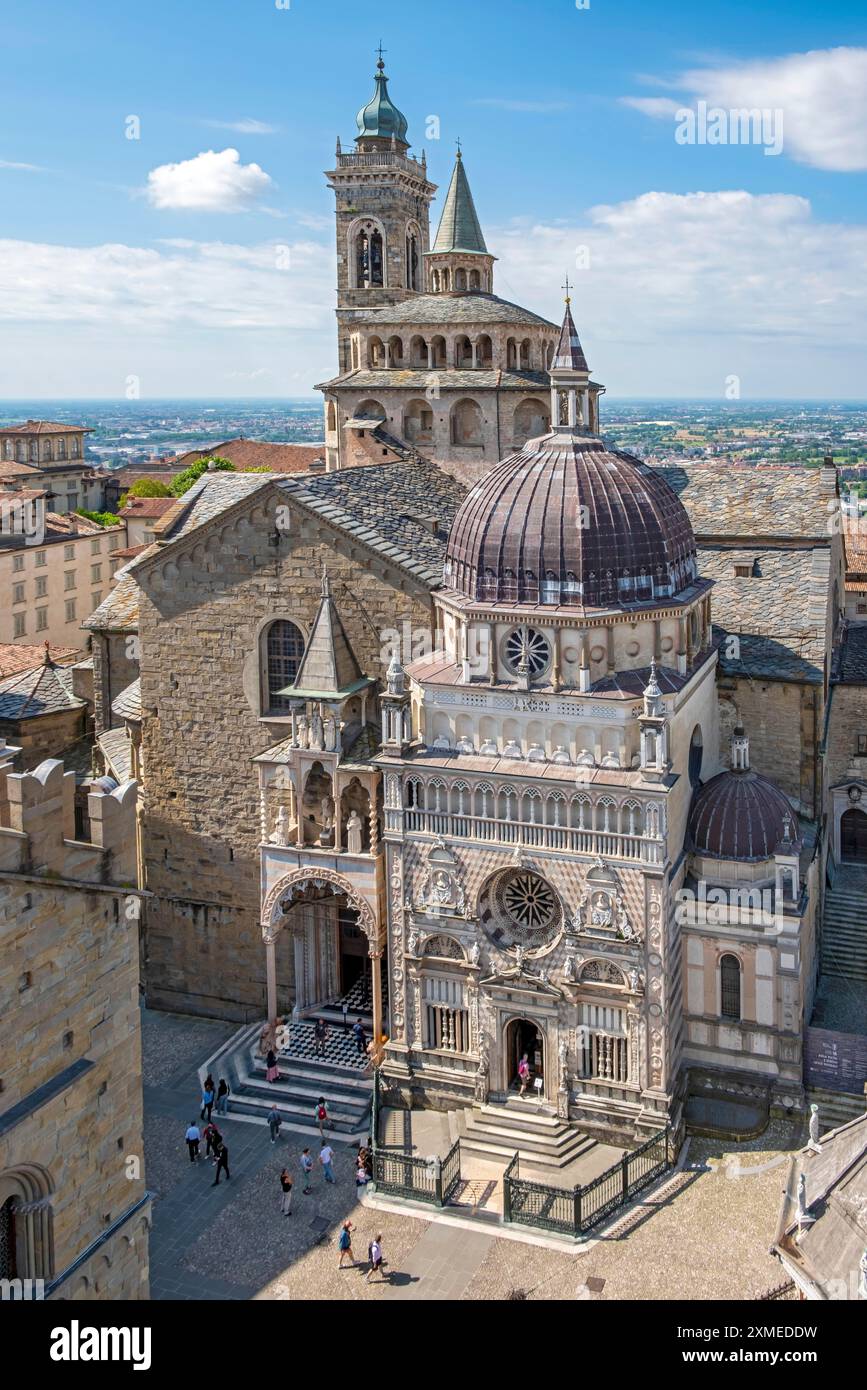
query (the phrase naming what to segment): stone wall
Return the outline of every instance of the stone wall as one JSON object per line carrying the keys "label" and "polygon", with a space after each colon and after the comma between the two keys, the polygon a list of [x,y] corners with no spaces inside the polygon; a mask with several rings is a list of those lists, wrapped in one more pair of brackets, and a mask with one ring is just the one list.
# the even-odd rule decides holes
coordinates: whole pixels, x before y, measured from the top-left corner
{"label": "stone wall", "polygon": [[336,534],[289,506],[289,523],[274,546],[276,505],[286,508],[286,496],[274,492],[266,504],[260,498],[221,536],[201,534],[167,548],[141,571],[142,704],[146,714],[143,725],[144,780],[143,847],[147,890],[154,895],[146,912],[146,982],[150,1005],[247,1021],[265,1013],[265,957],[259,925],[258,849],[260,828],[258,782],[252,759],[288,733],[287,722],[262,718],[259,701],[261,652],[269,622],[286,617],[308,634],[319,603],[323,562],[327,565],[332,593],[361,668],[374,675],[382,674],[381,632],[409,620],[413,627],[430,627],[430,607],[426,592],[400,573],[338,541]]}
{"label": "stone wall", "polygon": [[[143,1161],[140,1020],[138,993],[138,898],[125,887],[134,872],[135,783],[113,792],[94,790],[89,796],[90,844],[73,842],[74,775],[52,760],[33,773],[13,774],[0,766],[0,1060],[3,1111],[0,1115],[0,1202],[12,1196],[21,1208],[13,1215],[19,1278],[44,1278],[48,1298],[140,1299],[148,1297],[147,1203]],[[72,1272],[71,1266],[93,1245],[92,1255]]]}
{"label": "stone wall", "polygon": [[0,719],[0,737],[4,737],[21,748],[19,766],[25,770],[31,770],[47,758],[59,756],[85,736],[87,724],[87,709],[80,707],[74,707],[53,714],[22,720]]}
{"label": "stone wall", "polygon": [[750,761],[753,768],[776,782],[799,806],[803,814],[815,819],[819,815],[821,791],[819,783],[818,746],[822,728],[823,711],[822,690],[817,685],[742,679],[720,676],[718,683],[720,703],[720,761],[725,768],[730,764],[729,743],[734,726],[740,720],[750,738]]}

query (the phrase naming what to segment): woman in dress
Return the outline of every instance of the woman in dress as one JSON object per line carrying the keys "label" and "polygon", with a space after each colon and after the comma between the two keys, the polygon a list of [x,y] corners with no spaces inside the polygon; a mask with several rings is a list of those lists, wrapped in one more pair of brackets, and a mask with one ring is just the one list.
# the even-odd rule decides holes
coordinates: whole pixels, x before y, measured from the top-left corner
{"label": "woman in dress", "polygon": [[279,1069],[277,1063],[277,1056],[273,1048],[269,1048],[266,1058],[266,1080],[270,1083],[276,1082],[279,1078]]}

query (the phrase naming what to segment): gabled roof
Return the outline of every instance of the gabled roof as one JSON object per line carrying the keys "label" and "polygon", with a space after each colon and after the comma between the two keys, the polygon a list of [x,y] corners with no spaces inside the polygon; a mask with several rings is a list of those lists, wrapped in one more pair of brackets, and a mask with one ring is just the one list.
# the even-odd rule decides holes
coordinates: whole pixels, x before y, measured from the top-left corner
{"label": "gabled roof", "polygon": [[92,631],[108,631],[134,633],[138,631],[140,593],[136,577],[124,569],[117,572],[115,585],[105,599],[81,625],[84,629]]}
{"label": "gabled roof", "polygon": [[765,538],[801,540],[813,539],[828,546],[831,533],[831,516],[836,494],[834,470],[785,465],[757,467],[716,462],[656,466],[687,507],[697,539],[749,538],[755,543]]}
{"label": "gabled roof", "polygon": [[132,722],[140,722],[142,713],[141,702],[141,687],[140,678],[137,678],[121,691],[112,703],[111,708],[113,713],[119,717]]}
{"label": "gabled roof", "polygon": [[586,373],[589,369],[578,335],[571,312],[569,299],[567,299],[564,317],[559,340],[554,358],[551,365],[553,369],[571,370]]}
{"label": "gabled roof", "polygon": [[322,594],[318,610],[293,683],[280,693],[287,696],[307,697],[330,696],[344,696],[365,683],[365,678],[353,651],[330,590],[327,574],[323,573]]}
{"label": "gabled roof", "polygon": [[68,424],[46,421],[29,420],[24,423],[0,425],[0,434],[31,435],[42,435],[62,433],[86,433],[93,432],[90,428],[75,424]]}
{"label": "gabled roof", "polygon": [[[35,669],[44,661],[45,649],[44,645],[27,645],[16,643],[0,643],[0,680],[19,673]],[[81,649],[54,646],[50,651],[51,658],[59,664],[67,665],[76,662],[85,655]]]}
{"label": "gabled roof", "polygon": [[460,150],[457,155],[432,252],[451,252],[455,251],[488,254],[487,249],[471,193]]}

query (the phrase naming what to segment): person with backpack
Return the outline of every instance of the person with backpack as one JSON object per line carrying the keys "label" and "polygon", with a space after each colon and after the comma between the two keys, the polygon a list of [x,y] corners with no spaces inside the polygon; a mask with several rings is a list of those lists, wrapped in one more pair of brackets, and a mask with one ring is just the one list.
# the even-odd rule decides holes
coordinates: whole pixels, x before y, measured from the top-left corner
{"label": "person with backpack", "polygon": [[291,1205],[293,1184],[293,1180],[287,1168],[284,1167],[280,1175],[281,1190],[282,1194],[281,1199],[281,1211],[284,1216],[291,1215]]}
{"label": "person with backpack", "polygon": [[313,1170],[313,1160],[310,1154],[309,1148],[305,1148],[302,1153],[301,1158],[301,1165],[305,1184],[302,1190],[306,1194],[312,1191],[310,1184],[310,1177]]}
{"label": "person with backpack", "polygon": [[359,1017],[351,1030],[355,1038],[357,1053],[363,1055],[366,1051],[367,1039],[362,1019]]}
{"label": "person with backpack", "polygon": [[324,1097],[320,1096],[315,1109],[315,1117],[317,1121],[321,1138],[324,1140],[324,1127],[328,1119],[327,1109]]}
{"label": "person with backpack", "polygon": [[338,1247],[340,1252],[338,1264],[338,1268],[344,1268],[344,1260],[347,1254],[353,1267],[355,1263],[352,1247],[351,1238],[351,1233],[354,1228],[348,1219],[343,1224],[338,1239]]}
{"label": "person with backpack", "polygon": [[276,1142],[278,1137],[282,1121],[281,1116],[275,1104],[268,1115],[268,1124],[270,1132],[270,1141],[272,1144]]}
{"label": "person with backpack", "polygon": [[528,1059],[526,1052],[522,1057],[518,1065],[518,1076],[520,1083],[520,1089],[519,1094],[523,1097],[529,1083],[531,1074]]}

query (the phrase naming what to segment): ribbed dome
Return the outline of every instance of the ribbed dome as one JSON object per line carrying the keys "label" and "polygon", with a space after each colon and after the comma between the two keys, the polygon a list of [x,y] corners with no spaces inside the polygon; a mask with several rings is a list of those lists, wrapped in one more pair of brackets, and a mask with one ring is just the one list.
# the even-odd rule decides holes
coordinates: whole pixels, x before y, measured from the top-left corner
{"label": "ribbed dome", "polygon": [[446,549],[445,583],[474,600],[555,604],[580,607],[607,607],[648,603],[680,592],[697,577],[695,538],[684,506],[660,474],[626,453],[608,451],[596,435],[558,430],[527,442],[521,451],[505,459],[471,489],[454,519]]}
{"label": "ribbed dome", "polygon": [[357,116],[357,126],[360,136],[371,136],[388,138],[395,137],[397,141],[405,144],[408,125],[407,119],[394,105],[388,93],[387,78],[384,71],[384,65],[380,59],[377,68],[375,92],[369,103],[360,109]]}
{"label": "ribbed dome", "polygon": [[770,859],[787,832],[794,838],[795,818],[790,803],[776,784],[753,771],[728,770],[715,776],[696,793],[690,812],[689,830],[696,853],[714,858],[741,861],[758,861]]}

